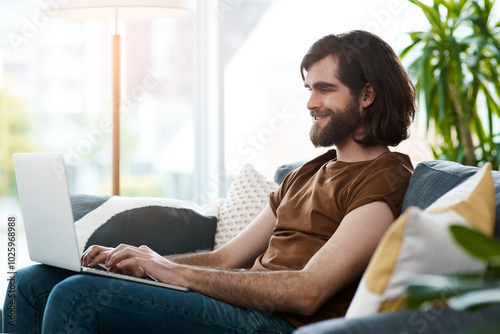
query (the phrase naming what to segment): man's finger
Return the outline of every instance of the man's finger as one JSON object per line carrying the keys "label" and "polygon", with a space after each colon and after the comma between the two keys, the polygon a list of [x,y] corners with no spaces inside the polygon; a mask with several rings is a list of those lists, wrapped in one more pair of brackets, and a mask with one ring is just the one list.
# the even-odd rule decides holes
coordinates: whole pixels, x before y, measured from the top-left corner
{"label": "man's finger", "polygon": [[[109,248],[101,246],[93,245],[87,249],[84,253],[81,258],[81,264],[84,266],[88,266],[90,262],[94,261],[92,260],[98,257],[106,251],[110,249]],[[100,260],[102,261],[102,257]]]}
{"label": "man's finger", "polygon": [[120,250],[118,247],[113,250],[107,254],[107,257],[105,262],[105,266],[109,269],[116,270],[115,265],[119,262],[127,258],[132,257],[141,256],[144,254],[135,247],[133,246],[129,246],[127,247],[120,247]]}

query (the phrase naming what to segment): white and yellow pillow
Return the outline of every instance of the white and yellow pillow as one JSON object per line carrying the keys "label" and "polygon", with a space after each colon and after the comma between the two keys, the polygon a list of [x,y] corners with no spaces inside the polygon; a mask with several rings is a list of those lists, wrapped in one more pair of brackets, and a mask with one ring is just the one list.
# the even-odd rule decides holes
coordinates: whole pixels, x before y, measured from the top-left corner
{"label": "white and yellow pillow", "polygon": [[392,312],[405,309],[405,282],[415,274],[444,274],[471,271],[485,270],[485,265],[467,255],[453,240],[448,227],[453,224],[461,224],[470,226],[490,235],[493,233],[495,218],[495,193],[491,171],[491,164],[487,164],[467,180],[442,196],[424,211],[414,207],[409,207],[392,225],[382,239],[364,275],[346,316],[348,318],[384,312]]}

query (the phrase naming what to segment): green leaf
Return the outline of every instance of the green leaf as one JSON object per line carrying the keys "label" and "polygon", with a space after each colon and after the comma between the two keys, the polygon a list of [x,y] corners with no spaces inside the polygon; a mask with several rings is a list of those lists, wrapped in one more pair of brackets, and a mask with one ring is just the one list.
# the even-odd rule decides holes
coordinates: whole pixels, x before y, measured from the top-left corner
{"label": "green leaf", "polygon": [[494,99],[487,87],[483,85],[481,85],[482,91],[486,99],[488,110],[489,117],[491,115],[495,115],[500,116],[500,107]]}
{"label": "green leaf", "polygon": [[414,43],[408,46],[400,53],[399,57],[402,59],[403,59],[408,53],[409,52],[421,41],[415,41]]}
{"label": "green leaf", "polygon": [[467,4],[469,0],[461,0],[456,4],[455,9],[456,10],[459,12],[461,12],[466,4]]}
{"label": "green leaf", "polygon": [[482,273],[472,273],[467,275],[417,275],[411,278],[406,282],[407,288],[407,306],[410,308],[416,308],[420,307],[424,304],[429,303],[439,304],[453,297],[455,297],[467,292],[500,287],[500,282],[496,280],[485,281],[482,277]]}
{"label": "green leaf", "polygon": [[447,96],[448,89],[446,79],[447,75],[446,71],[446,67],[444,67],[439,75],[437,80],[438,84],[439,104],[439,116],[438,121],[442,122],[446,122],[448,120],[447,115],[447,110],[445,107],[447,100],[448,94]]}
{"label": "green leaf", "polygon": [[495,324],[491,324],[483,326],[482,326],[479,328],[475,328],[471,329],[466,332],[462,333],[465,334],[485,334],[500,333],[500,322],[497,320]]}
{"label": "green leaf", "polygon": [[448,303],[451,308],[462,311],[467,310],[474,310],[480,307],[485,307],[494,304],[500,303],[500,288],[494,288],[492,289],[488,289],[468,292],[463,294],[459,296],[453,297],[448,300]]}
{"label": "green leaf", "polygon": [[489,262],[496,261],[500,256],[500,243],[493,237],[488,236],[478,231],[462,225],[453,225],[449,228],[454,239],[467,253],[473,257],[485,262]]}
{"label": "green leaf", "polygon": [[417,0],[408,0],[412,3],[416,5],[421,8],[421,9],[431,25],[433,30],[437,33],[441,32],[443,30],[442,28],[442,24],[439,13],[435,8],[428,6]]}

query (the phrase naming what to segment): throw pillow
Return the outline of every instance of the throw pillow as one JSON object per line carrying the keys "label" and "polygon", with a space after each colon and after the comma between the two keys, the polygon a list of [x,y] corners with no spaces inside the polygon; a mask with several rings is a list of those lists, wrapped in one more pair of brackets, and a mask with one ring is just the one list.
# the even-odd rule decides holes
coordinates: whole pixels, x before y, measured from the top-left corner
{"label": "throw pillow", "polygon": [[73,194],[69,196],[71,201],[74,221],[78,221],[84,216],[91,211],[94,210],[107,201],[112,196],[102,196],[83,194]]}
{"label": "throw pillow", "polygon": [[252,165],[246,163],[243,167],[235,181],[232,184],[227,197],[222,205],[220,209],[215,239],[215,249],[220,247],[233,238],[249,224],[263,209],[269,201],[269,194],[278,188],[277,184],[269,180],[254,169]]}
{"label": "throw pillow", "polygon": [[484,264],[468,256],[453,240],[448,227],[453,224],[464,224],[491,235],[494,229],[495,213],[495,194],[490,164],[487,164],[467,180],[446,193],[424,211],[415,207],[408,208],[391,226],[382,239],[374,254],[362,279],[345,318],[351,318],[383,312],[392,312],[405,309],[405,282],[415,274],[447,274],[461,272],[486,270]]}
{"label": "throw pillow", "polygon": [[[159,198],[117,196],[108,198],[99,197],[97,201],[90,196],[75,196],[72,200],[73,212],[79,212],[81,218],[75,222],[75,229],[81,253],[90,246],[96,244],[111,247],[115,247],[121,243],[137,246],[146,245],[162,255],[176,254],[201,250],[213,249],[217,217],[221,202],[217,202],[208,207],[200,207],[191,202],[187,201]],[[89,206],[92,210],[82,216],[81,209]]]}

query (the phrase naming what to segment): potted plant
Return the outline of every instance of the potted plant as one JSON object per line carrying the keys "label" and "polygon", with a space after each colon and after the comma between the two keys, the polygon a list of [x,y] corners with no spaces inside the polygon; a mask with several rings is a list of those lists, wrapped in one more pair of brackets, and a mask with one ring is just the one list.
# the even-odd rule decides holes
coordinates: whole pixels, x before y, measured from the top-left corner
{"label": "potted plant", "polygon": [[429,23],[429,29],[422,31],[415,31],[408,33],[413,42],[399,54],[403,60],[410,59],[409,72],[414,78],[419,98],[425,107],[428,131],[433,126],[436,136],[436,144],[432,147],[435,158],[456,161],[464,164],[473,165],[492,162],[494,169],[498,169],[500,160],[500,145],[498,117],[500,113],[499,97],[500,93],[499,79],[500,65],[500,23],[493,21],[494,0],[434,0],[432,7],[417,0],[409,0],[423,11]]}

